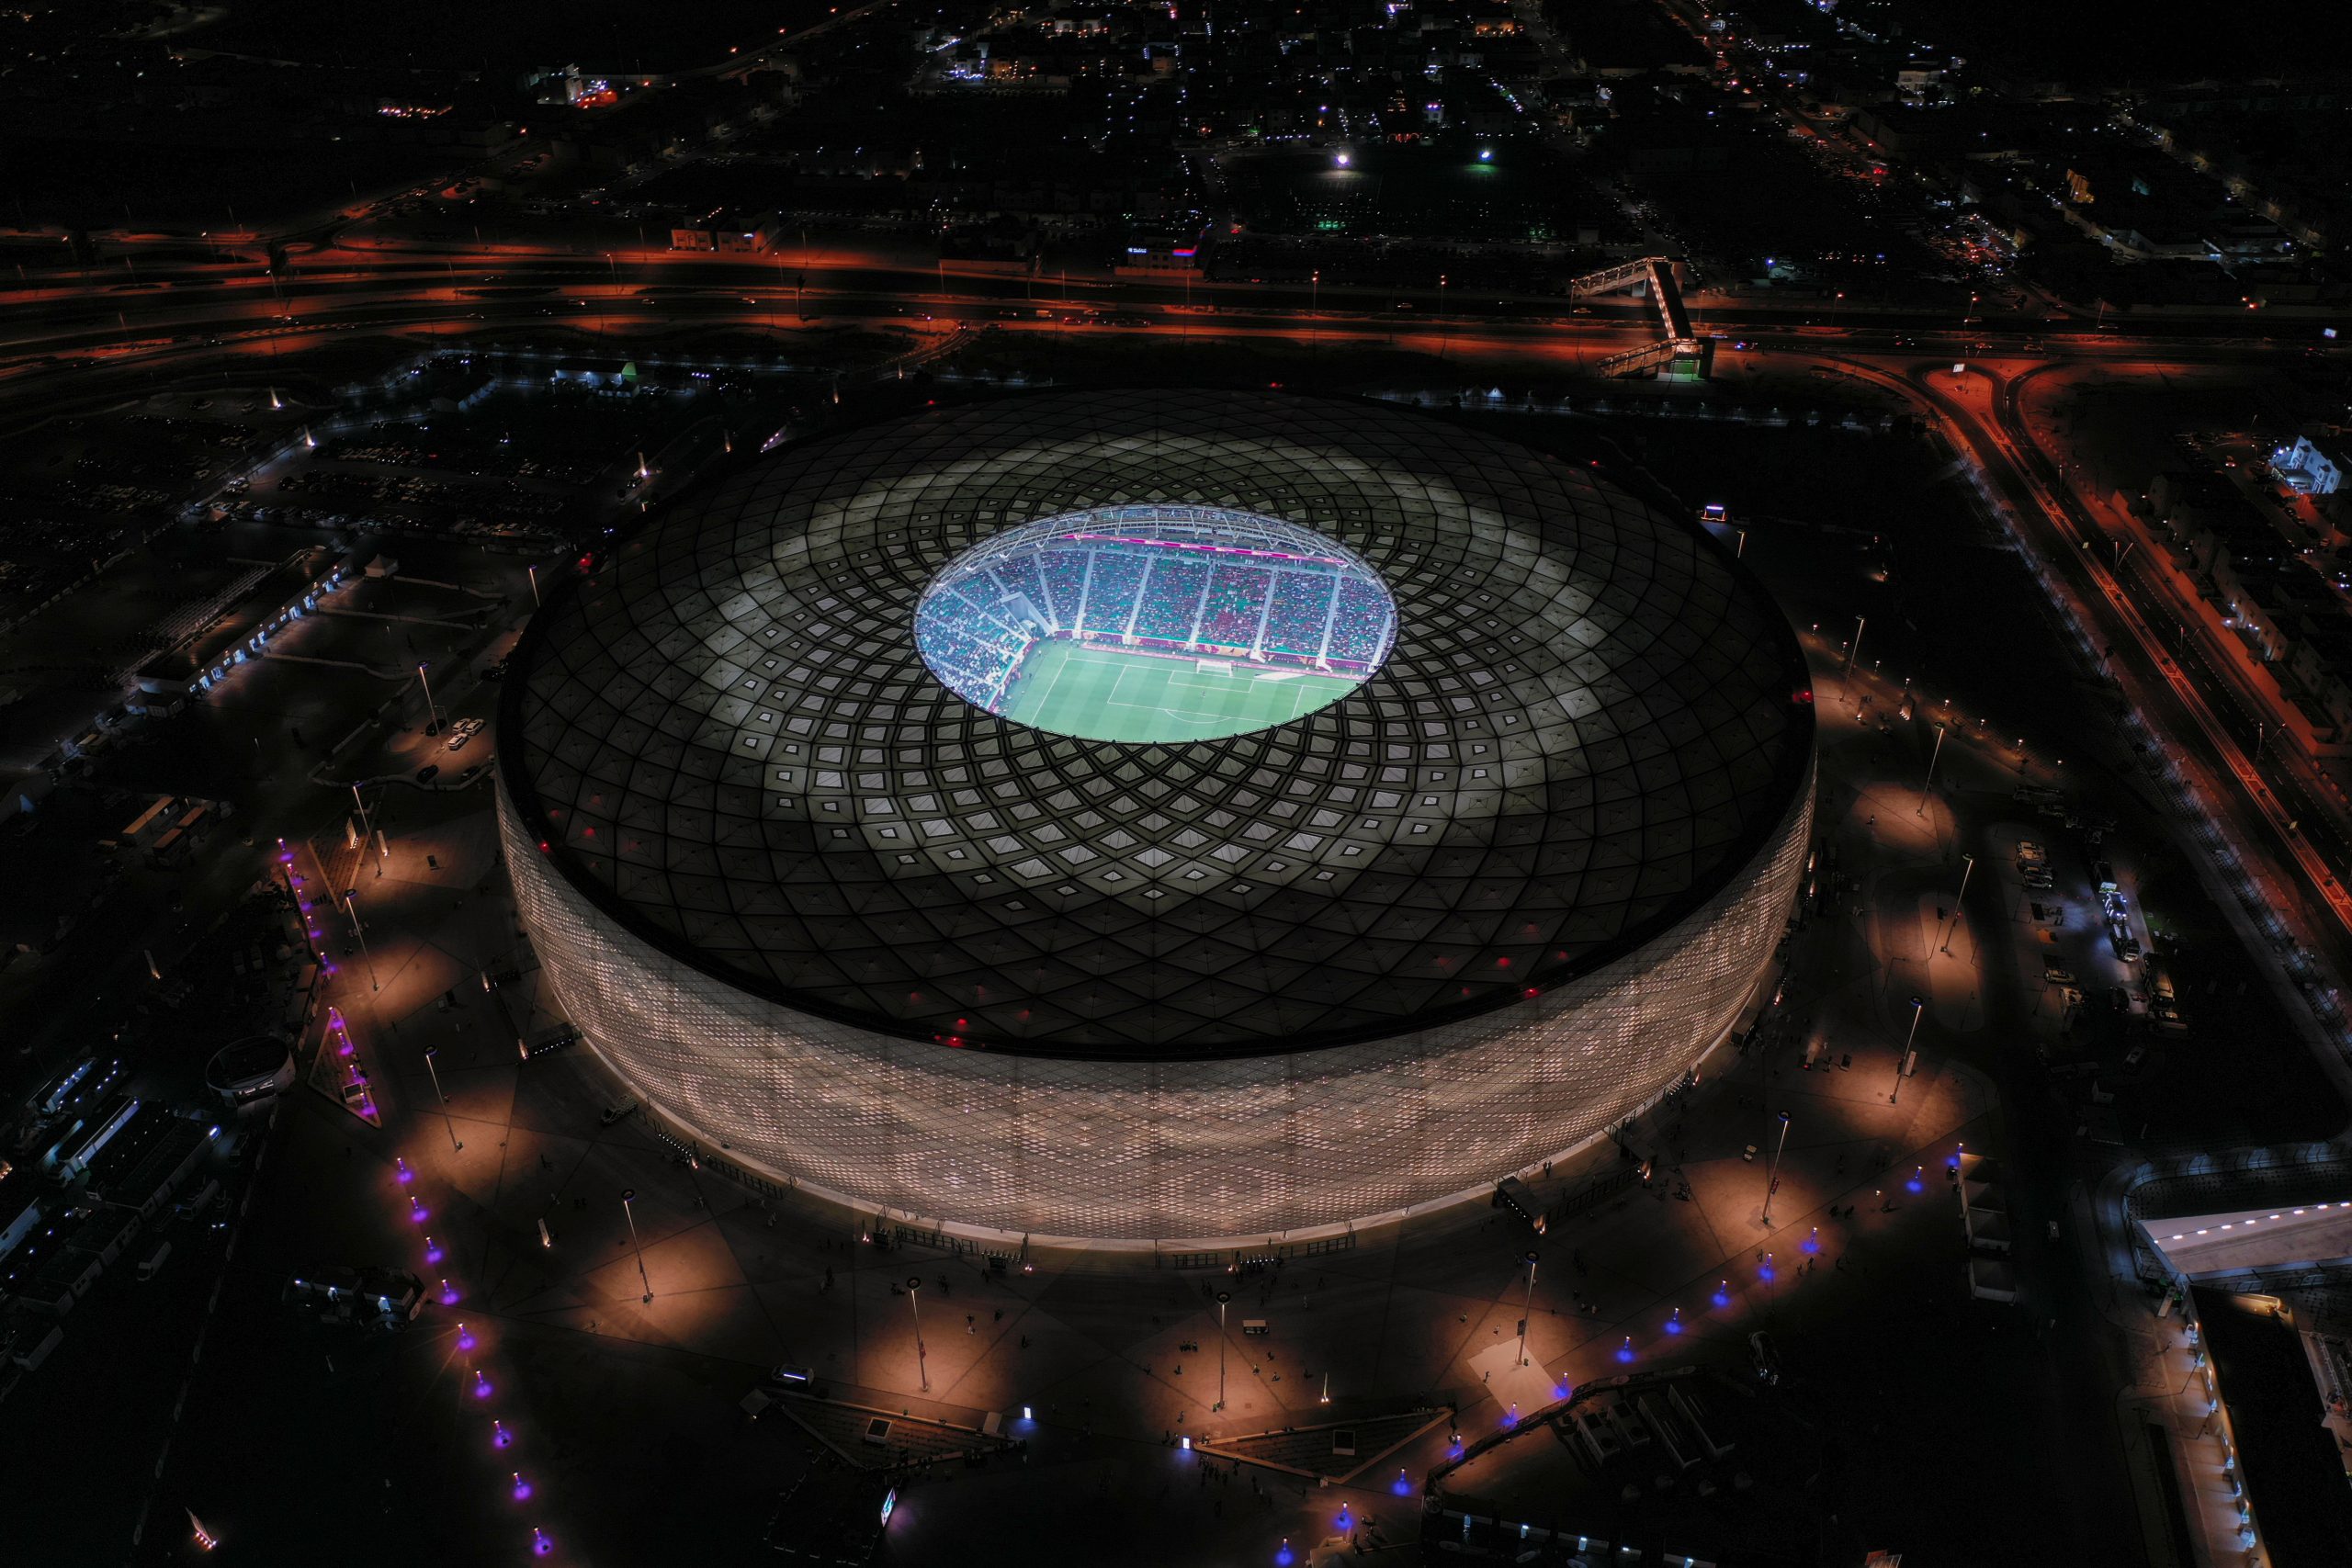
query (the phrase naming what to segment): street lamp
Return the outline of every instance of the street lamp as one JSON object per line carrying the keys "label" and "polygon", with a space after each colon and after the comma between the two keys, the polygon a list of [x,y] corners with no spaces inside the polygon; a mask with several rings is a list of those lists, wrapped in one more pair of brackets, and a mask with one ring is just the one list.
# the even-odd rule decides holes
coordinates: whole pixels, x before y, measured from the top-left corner
{"label": "street lamp", "polygon": [[1766,1227],[1770,1227],[1770,1208],[1777,1185],[1777,1166],[1784,1149],[1791,1121],[1790,1111],[1783,1111],[1779,1113],[1780,1132],[1772,1157],[1768,1166],[1768,1188],[1761,1216]]}
{"label": "street lamp", "polygon": [[907,1291],[913,1320],[922,1392],[929,1393],[925,1348],[920,1328],[920,1317],[917,1295],[922,1283],[921,1277],[910,1277],[907,1281]]}
{"label": "street lamp", "polygon": [[1448,280],[1446,274],[1442,274],[1438,284],[1441,323],[1442,327],[1441,352],[1441,360],[1445,359],[1450,339],[1450,318],[1446,316],[1445,295]]}
{"label": "street lamp", "polygon": [[455,1152],[462,1152],[463,1145],[455,1134],[453,1119],[450,1114],[446,1095],[438,1082],[435,1062],[438,1048],[427,1047],[424,1053],[424,1060],[439,1102],[444,1111],[446,1127]]}
{"label": "street lamp", "polygon": [[1866,626],[1866,618],[1858,615],[1856,629],[1850,643],[1849,652],[1841,676],[1841,689],[1850,694],[1850,676]]}
{"label": "street lamp", "polygon": [[1319,345],[1319,268],[1311,272],[1310,342],[1311,353]]}
{"label": "street lamp", "polygon": [[1214,1409],[1220,1412],[1224,1407],[1226,1393],[1227,1335],[1226,1330],[1227,1303],[1232,1299],[1229,1292],[1220,1291],[1215,1294],[1219,1310],[1220,1331],[1219,1336],[1219,1372],[1218,1397]]}
{"label": "street lamp", "polygon": [[421,685],[428,704],[428,726],[425,733],[429,736],[437,735],[439,728],[437,711],[430,689],[426,664],[421,661],[417,667]]}
{"label": "street lamp", "polygon": [[641,1243],[634,1224],[633,1207],[634,1189],[627,1189],[621,1196],[644,1291],[642,1303],[650,1306],[654,1298],[642,1258]]}
{"label": "street lamp", "polygon": [[1940,722],[1937,724],[1937,736],[1923,787],[1919,804],[1915,809],[1915,816],[1924,816],[1925,808],[1931,789],[1934,772],[1947,731],[1947,727]]}
{"label": "street lamp", "polygon": [[1894,1091],[1890,1096],[1890,1104],[1899,1103],[1899,1093],[1902,1081],[1907,1074],[1913,1052],[1913,1043],[1924,1008],[1924,998],[1916,995],[1911,998],[1915,1010],[1902,1052],[1898,1055],[1897,1074]]}
{"label": "street lamp", "polygon": [[1526,1342],[1529,1319],[1532,1315],[1532,1291],[1540,1255],[1532,1247],[1521,1256],[1528,1270],[1526,1296],[1520,1325],[1520,1345],[1518,1365],[1522,1368],[1527,1365]]}
{"label": "street lamp", "polygon": [[535,562],[526,568],[533,594],[535,608],[540,607],[542,603],[538,585],[537,581]]}
{"label": "street lamp", "polygon": [[1945,938],[1940,950],[1948,956],[1951,952],[1949,944],[1950,936],[1964,916],[1962,903],[1966,887],[1973,873],[1973,855],[1963,854],[1964,871],[1958,893],[1955,897],[1954,913],[1951,926],[1947,928]]}
{"label": "street lamp", "polygon": [[365,941],[364,927],[356,914],[353,890],[346,889],[343,897],[370,976],[371,991],[379,991],[380,987],[372,962],[372,953]]}

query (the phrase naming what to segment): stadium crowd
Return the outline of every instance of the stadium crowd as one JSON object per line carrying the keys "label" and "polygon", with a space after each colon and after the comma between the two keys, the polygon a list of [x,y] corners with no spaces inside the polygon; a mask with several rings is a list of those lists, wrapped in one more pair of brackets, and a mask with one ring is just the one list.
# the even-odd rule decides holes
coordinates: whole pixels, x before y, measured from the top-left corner
{"label": "stadium crowd", "polygon": [[1394,605],[1378,583],[1333,563],[1308,559],[1272,566],[1225,559],[1200,547],[1148,541],[1102,541],[1062,536],[1042,540],[1029,551],[1000,556],[933,588],[918,609],[918,641],[935,672],[959,694],[991,710],[999,707],[1027,650],[1041,637],[1072,637],[1165,651],[1186,651],[1367,674],[1385,655],[1395,631]]}

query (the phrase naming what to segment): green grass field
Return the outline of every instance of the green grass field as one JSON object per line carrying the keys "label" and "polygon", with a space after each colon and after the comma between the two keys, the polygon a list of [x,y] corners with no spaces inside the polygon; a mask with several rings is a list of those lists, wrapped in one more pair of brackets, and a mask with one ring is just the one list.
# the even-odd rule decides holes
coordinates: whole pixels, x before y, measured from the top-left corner
{"label": "green grass field", "polygon": [[1004,716],[1046,731],[1082,738],[1140,743],[1169,743],[1214,739],[1273,727],[1326,705],[1361,684],[1351,678],[1256,667],[1238,660],[1230,673],[1202,672],[1193,661],[1117,651],[1056,639],[1037,643],[1023,660]]}

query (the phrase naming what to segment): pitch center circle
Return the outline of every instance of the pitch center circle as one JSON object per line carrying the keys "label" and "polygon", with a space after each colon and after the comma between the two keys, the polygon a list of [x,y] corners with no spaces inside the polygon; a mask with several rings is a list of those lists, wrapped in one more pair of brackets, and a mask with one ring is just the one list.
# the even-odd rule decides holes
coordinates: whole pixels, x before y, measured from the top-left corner
{"label": "pitch center circle", "polygon": [[1143,744],[1208,740],[1279,727],[1345,698],[1381,667],[1396,644],[1396,607],[1378,572],[1340,542],[1299,524],[1223,507],[1134,503],[1059,513],[993,536],[953,558],[927,586],[914,617],[918,652],[942,683],[974,706],[1044,731],[1082,739]]}

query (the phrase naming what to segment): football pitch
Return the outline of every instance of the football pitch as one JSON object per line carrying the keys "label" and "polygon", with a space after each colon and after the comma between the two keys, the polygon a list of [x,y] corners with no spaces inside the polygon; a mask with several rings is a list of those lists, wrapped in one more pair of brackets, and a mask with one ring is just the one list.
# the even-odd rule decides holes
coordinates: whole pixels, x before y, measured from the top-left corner
{"label": "football pitch", "polygon": [[1054,639],[1036,643],[1023,659],[1002,712],[1015,722],[1073,737],[1138,743],[1169,743],[1214,739],[1273,727],[1330,704],[1362,683],[1351,678],[1255,666],[1238,660],[1228,672],[1201,671],[1194,660],[1135,654]]}

